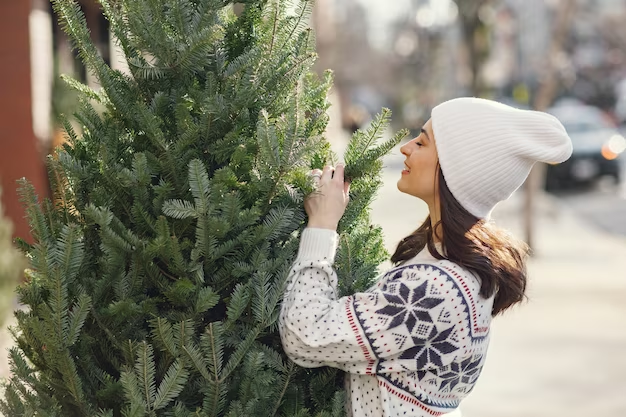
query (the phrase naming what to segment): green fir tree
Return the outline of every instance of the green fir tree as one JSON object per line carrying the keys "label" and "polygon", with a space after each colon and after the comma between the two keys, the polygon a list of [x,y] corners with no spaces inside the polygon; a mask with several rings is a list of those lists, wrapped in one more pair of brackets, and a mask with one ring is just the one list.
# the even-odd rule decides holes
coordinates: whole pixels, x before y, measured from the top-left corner
{"label": "green fir tree", "polygon": [[[311,1],[247,0],[240,15],[234,14],[232,2],[221,0],[98,0],[129,62],[131,75],[108,68],[92,43],[81,9],[74,0],[53,0],[54,7],[86,66],[97,76],[102,88],[97,92],[68,77],[66,82],[80,93],[79,134],[65,121],[69,143],[48,161],[54,197],[41,203],[26,181],[21,188],[36,243],[22,246],[30,261],[26,283],[17,290],[28,310],[17,312],[18,325],[12,330],[18,344],[10,353],[12,372],[0,409],[6,416],[344,416],[343,376],[336,369],[302,369],[285,357],[276,325],[286,278],[297,251],[300,233],[307,223],[302,199],[313,190],[308,171],[336,161],[325,138],[331,74],[319,78],[310,70],[316,57],[309,21]],[[380,228],[370,225],[369,206],[381,184],[382,157],[402,140],[405,131],[380,144],[390,113],[385,109],[368,130],[355,133],[346,153],[347,175],[352,179],[351,202],[339,228],[341,241],[336,264],[343,294],[368,288],[386,256]]]}

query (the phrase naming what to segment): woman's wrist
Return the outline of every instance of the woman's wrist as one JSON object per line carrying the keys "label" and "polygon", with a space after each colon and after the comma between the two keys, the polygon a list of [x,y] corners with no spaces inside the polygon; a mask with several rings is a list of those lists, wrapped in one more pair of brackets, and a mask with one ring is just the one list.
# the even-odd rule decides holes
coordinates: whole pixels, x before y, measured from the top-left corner
{"label": "woman's wrist", "polygon": [[329,222],[321,221],[309,221],[307,225],[308,228],[313,228],[326,229],[334,231],[336,231],[338,224]]}
{"label": "woman's wrist", "polygon": [[312,261],[320,261],[325,260],[332,263],[334,260],[338,243],[338,236],[336,231],[324,228],[314,227],[307,227],[303,232],[300,239],[298,258],[301,260]]}

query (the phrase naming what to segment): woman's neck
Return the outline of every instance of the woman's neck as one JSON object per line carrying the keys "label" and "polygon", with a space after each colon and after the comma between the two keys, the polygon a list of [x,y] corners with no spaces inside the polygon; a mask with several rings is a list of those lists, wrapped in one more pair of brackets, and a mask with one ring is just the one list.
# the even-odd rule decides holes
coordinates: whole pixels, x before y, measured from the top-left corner
{"label": "woman's neck", "polygon": [[428,204],[429,206],[429,213],[431,224],[433,241],[436,243],[441,243],[443,236],[443,231],[440,223],[441,215],[440,211],[436,205],[432,204]]}

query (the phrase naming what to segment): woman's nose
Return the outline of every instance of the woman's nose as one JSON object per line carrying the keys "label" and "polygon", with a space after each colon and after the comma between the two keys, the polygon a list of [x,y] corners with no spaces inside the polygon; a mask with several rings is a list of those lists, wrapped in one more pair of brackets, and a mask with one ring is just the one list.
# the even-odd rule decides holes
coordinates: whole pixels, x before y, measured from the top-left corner
{"label": "woman's nose", "polygon": [[400,148],[401,153],[405,156],[410,156],[410,152],[411,146],[410,148],[411,143],[416,139],[412,139]]}

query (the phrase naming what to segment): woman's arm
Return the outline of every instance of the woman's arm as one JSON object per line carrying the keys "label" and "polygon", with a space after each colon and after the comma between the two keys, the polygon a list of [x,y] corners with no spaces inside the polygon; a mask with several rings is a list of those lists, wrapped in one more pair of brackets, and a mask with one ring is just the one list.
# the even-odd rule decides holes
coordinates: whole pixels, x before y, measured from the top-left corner
{"label": "woman's arm", "polygon": [[290,274],[280,317],[280,331],[284,349],[291,359],[304,367],[333,366],[353,373],[372,374],[385,371],[425,369],[432,366],[444,366],[463,352],[470,326],[467,304],[454,277],[443,269],[430,265],[410,265],[393,269],[387,273],[395,275],[372,292],[360,293],[337,299],[337,276],[332,267],[337,245],[337,233],[331,230],[308,228],[302,234],[299,254]]}

